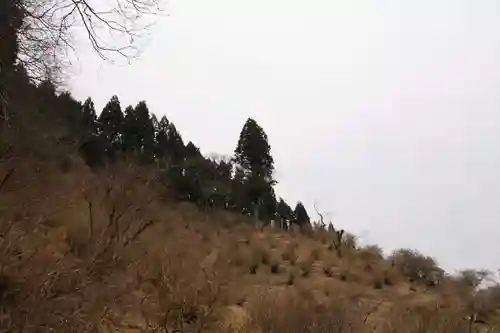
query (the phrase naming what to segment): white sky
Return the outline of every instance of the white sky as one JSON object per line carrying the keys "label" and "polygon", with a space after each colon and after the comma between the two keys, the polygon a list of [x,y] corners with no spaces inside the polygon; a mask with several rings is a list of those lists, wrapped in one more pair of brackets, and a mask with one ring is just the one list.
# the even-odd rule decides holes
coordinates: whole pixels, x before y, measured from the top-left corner
{"label": "white sky", "polygon": [[88,51],[83,52],[70,86],[76,97],[82,99],[91,96],[99,109],[116,93],[124,106],[145,99],[154,114],[165,115],[176,124],[186,142],[190,139],[205,152],[232,153],[246,117],[254,117],[268,134],[276,164],[278,181],[277,192],[294,205],[297,199],[304,201],[313,217],[312,203],[317,200],[320,209],[331,213],[335,225],[361,236],[365,242],[377,243],[388,251],[398,247],[415,248],[438,259],[444,268],[500,268],[500,51],[500,2],[496,0],[429,0],[417,1],[383,0],[368,1],[356,0],[170,0],[167,6],[168,17],[161,17],[152,32],[142,57],[131,66],[103,64]]}

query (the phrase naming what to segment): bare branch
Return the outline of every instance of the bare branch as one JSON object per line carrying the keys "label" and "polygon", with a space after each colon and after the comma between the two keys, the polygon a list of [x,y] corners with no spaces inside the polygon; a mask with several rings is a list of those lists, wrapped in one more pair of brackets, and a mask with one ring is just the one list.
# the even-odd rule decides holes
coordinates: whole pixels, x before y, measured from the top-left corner
{"label": "bare branch", "polygon": [[139,49],[136,44],[140,38],[154,22],[153,16],[161,11],[159,0],[21,0],[23,19],[22,25],[17,32],[18,40],[18,62],[24,66],[28,72],[31,79],[38,82],[48,79],[52,81],[60,79],[62,72],[62,68],[69,64],[68,51],[76,52],[74,36],[81,35],[82,32],[97,55],[104,60],[111,60],[110,56],[116,54],[129,61],[138,57]]}
{"label": "bare branch", "polygon": [[9,169],[0,182],[0,190],[2,189],[5,184],[12,175],[14,171],[14,168],[10,168],[12,169]]}
{"label": "bare branch", "polygon": [[129,245],[130,243],[134,241],[147,229],[157,222],[158,221],[153,220],[149,220],[149,221],[143,223],[134,234],[125,241],[124,245],[125,247]]}

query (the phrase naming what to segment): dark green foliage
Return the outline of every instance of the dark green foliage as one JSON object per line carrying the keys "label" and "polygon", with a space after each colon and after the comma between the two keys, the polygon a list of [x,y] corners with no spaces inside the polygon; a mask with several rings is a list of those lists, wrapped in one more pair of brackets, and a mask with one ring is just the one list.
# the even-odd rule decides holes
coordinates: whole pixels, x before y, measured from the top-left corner
{"label": "dark green foliage", "polygon": [[37,96],[38,111],[48,117],[52,117],[56,114],[55,110],[57,106],[57,99],[55,87],[50,81],[42,81],[38,86],[36,92]]}
{"label": "dark green foliage", "polygon": [[88,166],[94,169],[97,169],[104,166],[106,162],[105,145],[102,141],[102,137],[96,136],[92,136],[87,140],[82,144],[81,144],[79,148],[79,152],[82,157]]}
{"label": "dark green foliage", "polygon": [[19,47],[17,34],[22,25],[23,15],[21,5],[19,0],[2,0],[0,3],[0,37],[1,35],[0,44],[0,67],[3,71],[0,71],[0,78],[8,72],[12,72],[16,61]]}
{"label": "dark green foliage", "polygon": [[183,140],[181,136],[178,132],[174,124],[170,122],[166,127],[166,134],[167,134],[164,148],[167,153],[167,155],[170,159],[170,163],[174,166],[179,166],[184,162],[185,158],[185,146]]}
{"label": "dark green foliage", "polygon": [[304,206],[301,202],[298,202],[295,208],[294,213],[295,219],[293,222],[302,227],[304,227],[310,225],[310,218]]}
{"label": "dark green foliage", "polygon": [[243,214],[250,214],[254,215],[256,219],[269,220],[275,217],[276,211],[276,198],[272,187],[277,182],[273,179],[274,165],[274,161],[270,153],[270,147],[267,136],[263,129],[253,119],[248,118],[241,132],[235,152],[234,160],[237,166],[235,179],[239,194],[234,200],[234,203]]}
{"label": "dark green foliage", "polygon": [[122,148],[122,128],[124,120],[124,117],[118,97],[115,94],[105,106],[100,115],[98,120],[99,128],[99,134],[101,135],[107,156],[111,158],[115,157],[117,152]]}
{"label": "dark green foliage", "polygon": [[231,183],[231,194],[229,204],[229,208],[235,211],[244,215],[250,215],[252,212],[251,202],[250,204],[246,199],[245,178],[244,170],[240,167],[236,165],[235,168],[234,176]]}
{"label": "dark green foliage", "polygon": [[66,120],[70,126],[74,129],[78,129],[81,125],[82,121],[82,105],[79,101],[75,100],[69,92],[63,92],[58,96],[57,101],[57,109],[56,111],[63,115]]}
{"label": "dark green foliage", "polygon": [[126,152],[133,151],[138,148],[139,144],[138,134],[136,130],[137,125],[136,122],[136,118],[134,114],[134,109],[131,105],[125,108],[123,122],[121,127],[122,137],[121,141],[122,145],[122,149]]}
{"label": "dark green foliage", "polygon": [[289,205],[285,202],[283,198],[280,198],[279,202],[277,204],[277,214],[283,228],[287,228],[289,225],[295,218],[294,212]]}
{"label": "dark green foliage", "polygon": [[85,100],[82,106],[81,113],[81,124],[87,134],[93,135],[97,135],[97,116],[94,103],[90,97]]}
{"label": "dark green foliage", "polygon": [[241,132],[235,153],[235,161],[249,174],[262,178],[268,182],[272,182],[272,174],[274,170],[274,161],[270,153],[270,147],[267,136],[263,129],[252,118],[248,118]]}
{"label": "dark green foliage", "polygon": [[168,153],[167,148],[168,132],[169,126],[169,122],[165,115],[158,122],[153,120],[153,124],[155,131],[155,149],[154,147],[155,156],[160,160],[166,157]]}
{"label": "dark green foliage", "polygon": [[212,173],[213,171],[212,181],[211,185],[213,190],[211,196],[211,201],[214,207],[228,209],[230,204],[231,196],[231,185],[232,181],[231,176],[233,167],[231,162],[222,160],[218,162],[214,161],[211,161],[212,165]]}
{"label": "dark green foliage", "polygon": [[8,101],[12,92],[11,92],[9,88],[16,74],[15,67],[17,56],[19,49],[18,39],[17,35],[22,26],[23,12],[18,0],[1,0],[0,3],[0,122],[7,122],[9,119]]}
{"label": "dark green foliage", "polygon": [[141,101],[134,108],[130,106],[125,109],[125,114],[122,126],[122,148],[124,152],[135,152],[140,156],[143,161],[152,161],[154,156],[155,146],[155,130],[153,122],[150,116],[149,110],[145,102]]}
{"label": "dark green foliage", "polygon": [[207,201],[209,196],[207,187],[210,180],[207,174],[210,172],[208,163],[199,152],[197,154],[197,148],[190,142],[185,150],[186,154],[189,150],[189,156],[186,156],[184,161],[180,164],[171,166],[170,169],[174,171],[171,178],[172,184],[176,190],[177,194],[177,199],[191,201],[201,205]]}

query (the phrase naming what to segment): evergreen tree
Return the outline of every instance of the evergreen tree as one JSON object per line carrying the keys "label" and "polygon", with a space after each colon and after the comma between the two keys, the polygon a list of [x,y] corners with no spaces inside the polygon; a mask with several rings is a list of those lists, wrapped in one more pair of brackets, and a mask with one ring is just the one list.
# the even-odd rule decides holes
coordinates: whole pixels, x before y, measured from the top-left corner
{"label": "evergreen tree", "polygon": [[122,139],[121,137],[122,147],[123,151],[127,152],[131,152],[139,149],[139,139],[137,131],[137,120],[135,115],[134,108],[130,105],[125,108],[124,113],[124,117],[123,122],[121,127],[121,131]]}
{"label": "evergreen tree", "polygon": [[19,47],[18,34],[21,28],[23,22],[24,14],[19,0],[1,0],[0,3],[0,110],[2,110],[2,116],[7,117],[7,110],[3,110],[7,103],[8,95],[7,91],[14,73]]}
{"label": "evergreen tree", "polygon": [[202,155],[197,147],[190,141],[186,146],[184,150],[184,160],[181,169],[182,189],[180,189],[181,194],[185,199],[193,202],[201,206],[208,206],[211,192],[210,185],[211,180],[210,173],[210,163]]}
{"label": "evergreen tree", "polygon": [[310,225],[310,218],[304,206],[301,202],[298,202],[295,208],[294,212],[295,218],[294,223],[302,227]]}
{"label": "evergreen tree", "polygon": [[157,125],[155,137],[155,157],[161,160],[167,156],[168,152],[168,142],[167,144],[168,138],[169,122],[166,116],[162,116],[160,120]]}
{"label": "evergreen tree", "polygon": [[91,135],[95,135],[97,132],[97,117],[94,103],[90,97],[88,97],[83,104],[82,108],[82,112],[81,121],[82,126],[87,133]]}
{"label": "evergreen tree", "polygon": [[181,136],[178,132],[174,124],[170,122],[167,126],[167,136],[165,144],[165,147],[167,154],[170,158],[171,163],[174,165],[181,165],[184,160],[185,156],[185,146],[183,140]]}
{"label": "evergreen tree", "polygon": [[154,137],[155,133],[153,121],[150,116],[149,110],[145,102],[141,101],[134,108],[130,106],[126,108],[125,115],[122,127],[122,142],[124,151],[135,151],[146,161],[151,161],[154,154]]}
{"label": "evergreen tree", "polygon": [[280,199],[277,205],[277,214],[281,222],[282,228],[286,228],[294,219],[294,213],[290,206],[287,204],[283,198],[280,198]]}
{"label": "evergreen tree", "polygon": [[156,140],[157,134],[159,130],[159,122],[157,117],[155,114],[151,114],[151,121],[153,128],[153,150],[156,155]]}
{"label": "evergreen tree", "polygon": [[268,184],[265,192],[261,195],[261,199],[258,212],[258,217],[262,220],[268,221],[272,220],[276,217],[277,205],[276,196],[273,187]]}
{"label": "evergreen tree", "polygon": [[201,153],[199,148],[190,141],[189,141],[185,148],[185,155],[187,159],[191,158],[195,158],[202,157]]}
{"label": "evergreen tree", "polygon": [[3,74],[12,70],[16,62],[17,56],[19,50],[18,39],[18,32],[22,25],[23,17],[23,11],[19,0],[2,0],[0,3],[0,36],[2,37],[0,40],[0,74]]}
{"label": "evergreen tree", "polygon": [[149,110],[145,101],[140,101],[137,105],[134,110],[136,118],[136,122],[137,128],[139,149],[142,157],[150,161],[153,157],[154,151],[154,128],[152,120],[150,116]]}
{"label": "evergreen tree", "polygon": [[46,115],[50,115],[52,112],[52,117],[54,114],[54,109],[57,102],[56,90],[54,84],[51,82],[46,80],[39,83],[36,90],[36,94],[38,107],[39,112]]}
{"label": "evergreen tree", "polygon": [[259,126],[256,121],[251,118],[248,118],[241,132],[235,152],[235,162],[241,166],[247,176],[251,174],[260,178],[262,178],[271,184],[274,168],[274,161],[270,153],[270,146],[268,142],[268,138],[262,127]]}
{"label": "evergreen tree", "polygon": [[250,215],[252,212],[252,208],[249,202],[246,198],[245,181],[245,175],[244,171],[240,166],[236,165],[234,172],[234,176],[231,182],[231,185],[229,205],[228,205],[231,210],[235,211],[244,215]]}
{"label": "evergreen tree", "polygon": [[260,218],[267,219],[272,217],[276,208],[274,193],[272,186],[276,183],[273,179],[274,161],[270,153],[270,147],[267,136],[263,129],[253,119],[248,118],[241,132],[235,152],[234,161],[243,173],[242,187],[245,195],[245,202],[242,207],[244,212],[250,210],[256,218]]}
{"label": "evergreen tree", "polygon": [[231,177],[233,164],[229,161],[220,160],[219,162],[211,161],[214,174],[212,180],[212,187],[213,191],[212,196],[213,205],[220,208],[225,209],[229,208],[231,193],[231,184],[232,180]]}
{"label": "evergreen tree", "polygon": [[0,122],[2,119],[7,123],[9,119],[9,113],[10,111],[8,107],[9,102],[10,88],[15,71],[16,61],[19,49],[18,38],[18,33],[21,28],[24,14],[22,10],[20,2],[17,0],[1,0],[0,3]]}
{"label": "evergreen tree", "polygon": [[124,117],[118,97],[115,94],[107,104],[106,104],[99,117],[99,131],[106,146],[105,152],[112,158],[122,147],[121,134]]}
{"label": "evergreen tree", "polygon": [[57,109],[58,115],[63,115],[66,120],[71,128],[75,130],[79,128],[81,124],[82,114],[82,103],[74,99],[70,92],[66,91],[62,93],[57,97]]}

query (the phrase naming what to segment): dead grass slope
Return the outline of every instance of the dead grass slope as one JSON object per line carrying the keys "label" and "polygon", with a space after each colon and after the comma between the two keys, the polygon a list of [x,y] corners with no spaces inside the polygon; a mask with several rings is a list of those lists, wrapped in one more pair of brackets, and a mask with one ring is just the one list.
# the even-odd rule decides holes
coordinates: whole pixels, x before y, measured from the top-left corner
{"label": "dead grass slope", "polygon": [[64,143],[61,154],[54,149],[46,156],[2,147],[0,159],[0,208],[0,330],[6,332],[293,332],[465,332],[483,330],[494,331],[494,324],[470,327],[464,316],[472,313],[465,299],[451,283],[432,288],[411,284],[398,268],[380,256],[375,247],[361,249],[344,242],[340,258],[331,241],[331,235],[324,231],[301,232],[294,230],[287,232],[255,225],[241,217],[223,212],[201,213],[188,204],[176,205],[162,199],[162,189],[157,186],[155,169],[124,163],[114,165],[97,173],[92,173]]}

